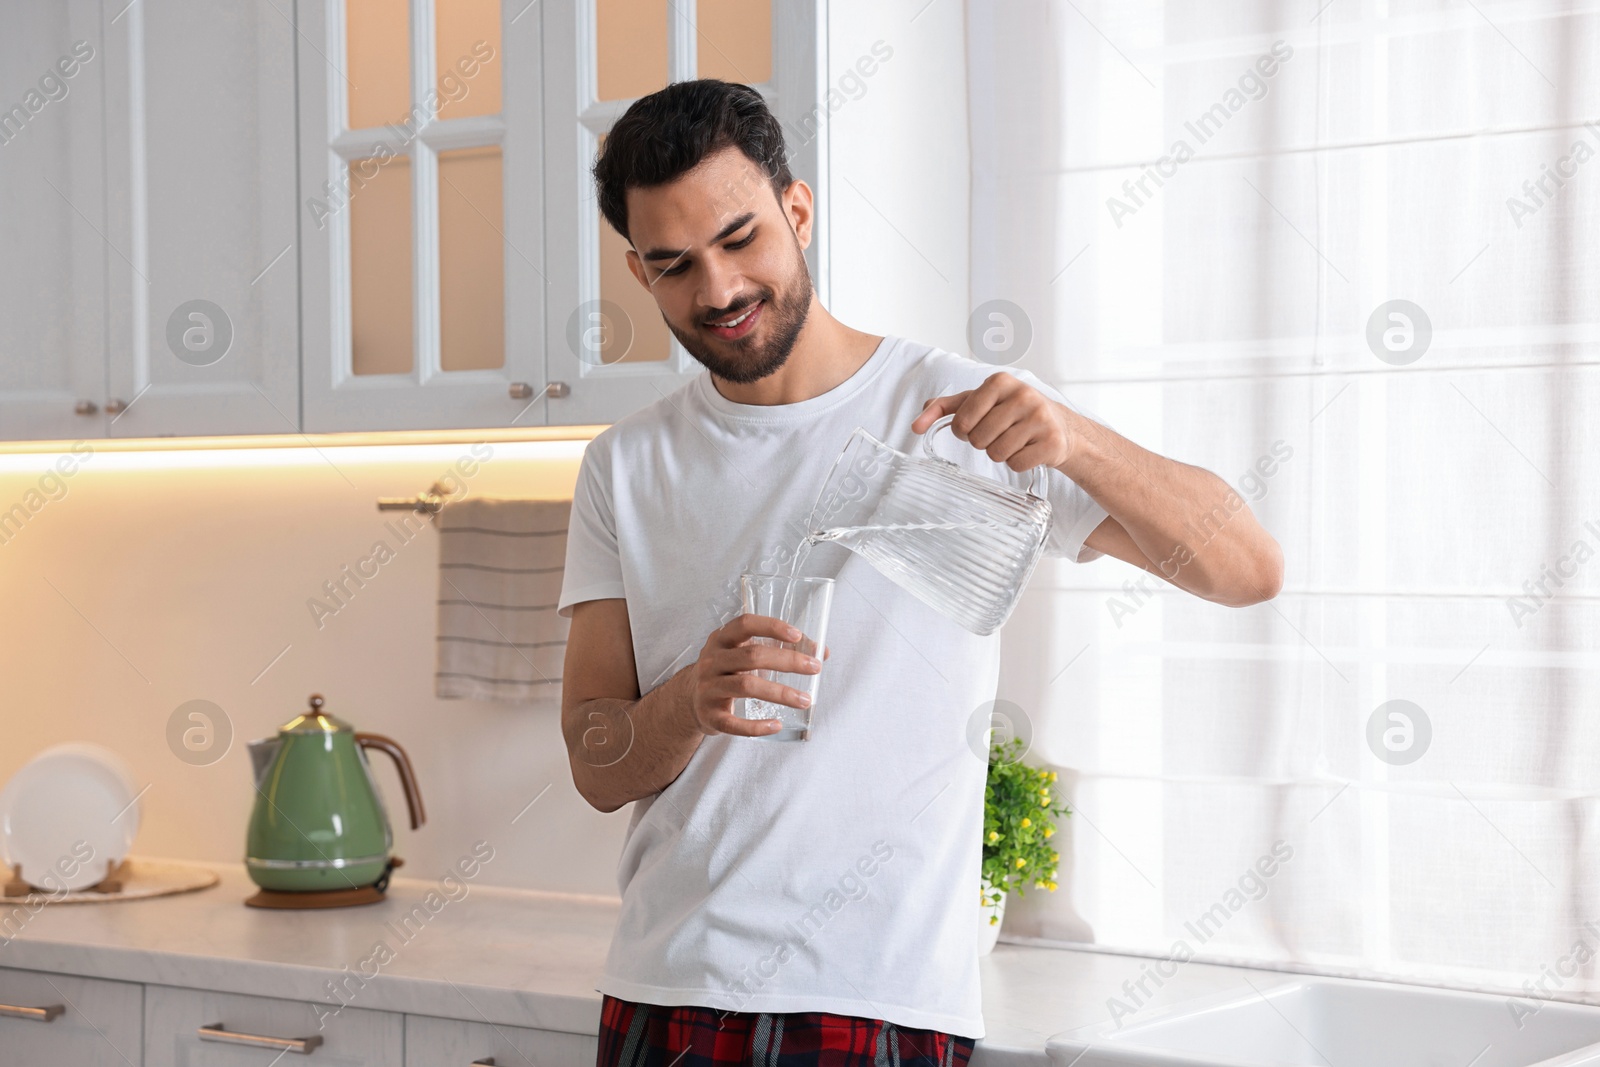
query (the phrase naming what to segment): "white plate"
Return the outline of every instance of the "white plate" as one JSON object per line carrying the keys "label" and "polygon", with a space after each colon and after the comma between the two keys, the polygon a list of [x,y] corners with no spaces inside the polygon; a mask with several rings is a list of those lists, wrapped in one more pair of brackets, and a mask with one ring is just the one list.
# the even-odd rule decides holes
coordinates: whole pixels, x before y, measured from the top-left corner
{"label": "white plate", "polygon": [[17,771],[0,793],[0,859],[13,866],[21,864],[24,882],[49,891],[78,890],[96,884],[128,854],[137,832],[140,816],[135,780],[129,766],[111,750],[91,743],[68,743],[45,749]]}

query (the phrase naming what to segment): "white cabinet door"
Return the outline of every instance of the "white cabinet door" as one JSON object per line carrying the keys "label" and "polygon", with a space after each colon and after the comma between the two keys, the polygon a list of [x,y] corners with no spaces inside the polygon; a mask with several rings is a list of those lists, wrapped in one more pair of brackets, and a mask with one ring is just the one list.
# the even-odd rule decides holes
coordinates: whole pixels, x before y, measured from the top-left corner
{"label": "white cabinet door", "polygon": [[597,1035],[584,1035],[407,1014],[405,1067],[468,1067],[472,1064],[492,1064],[496,1067],[594,1067],[598,1051]]}
{"label": "white cabinet door", "polygon": [[100,164],[105,61],[98,0],[68,0],[64,2],[8,5],[0,38],[0,70],[7,74],[0,99],[0,439],[72,439],[104,436],[101,408],[105,397],[105,322],[103,303],[108,248]]}
{"label": "white cabinet door", "polygon": [[72,1065],[76,1067],[125,1067],[141,1063],[142,987],[136,984],[13,969],[0,969],[0,1061],[8,1065]]}
{"label": "white cabinet door", "polygon": [[[469,8],[415,0],[409,6],[409,35],[360,17],[340,0],[302,0],[298,5],[303,267],[304,427],[309,432],[533,426],[544,424],[544,280],[541,7],[511,0],[498,4],[499,31],[468,26],[465,41],[436,29]],[[410,114],[404,99],[367,106],[357,83],[409,86]],[[470,182],[450,178],[451,164],[474,151],[485,166]],[[452,115],[451,103],[492,99],[498,83],[499,112]],[[479,281],[498,274],[500,280],[487,288]],[[494,325],[477,330],[468,321]]]}
{"label": "white cabinet door", "polygon": [[299,431],[299,388],[295,179],[294,28],[275,0],[243,0],[222,4],[207,0],[103,0],[107,113],[105,147],[109,246],[109,433],[113,436],[275,433]]}
{"label": "white cabinet door", "polygon": [[[634,362],[629,355],[647,324],[633,319],[652,315],[651,302],[640,298],[620,272],[615,275],[634,301],[626,302],[620,293],[603,296],[601,252],[608,225],[600,215],[590,170],[603,136],[625,109],[628,101],[598,101],[598,24],[594,0],[577,0],[573,3],[543,4],[548,56],[544,69],[547,143],[547,264],[546,372],[562,395],[548,400],[548,421],[554,425],[608,424],[678,388],[701,368],[673,339],[668,358]],[[691,78],[692,34],[678,34],[682,13],[669,21],[670,75],[675,80]],[[624,353],[614,362],[608,354],[616,349]],[[650,321],[647,328],[657,332],[659,323]]]}
{"label": "white cabinet door", "polygon": [[397,1013],[360,1009],[334,1000],[321,1004],[153,985],[145,986],[144,1067],[264,1067],[282,1057],[302,1062],[292,1047],[285,1053],[286,1043],[304,1042],[318,1067],[393,1067],[403,1061],[404,1018]]}
{"label": "white cabinet door", "polygon": [[[610,359],[613,340],[659,330],[659,313],[651,299],[633,291],[634,279],[617,271],[626,304],[602,293],[602,241],[621,247],[599,212],[590,170],[601,139],[632,101],[599,99],[599,42],[595,0],[543,5],[547,48],[545,71],[547,300],[546,343],[548,378],[564,387],[547,402],[552,425],[611,423],[673,391],[701,371],[701,366],[673,338],[667,359],[633,360],[626,353]],[[821,53],[826,13],[825,0],[771,0],[772,78],[756,86],[785,130],[791,173],[814,189],[820,222],[805,256],[820,298],[827,300],[825,137],[814,135],[827,113],[825,71]],[[697,52],[710,38],[696,30],[697,5],[673,5],[667,31],[668,73],[673,82],[698,77]]]}

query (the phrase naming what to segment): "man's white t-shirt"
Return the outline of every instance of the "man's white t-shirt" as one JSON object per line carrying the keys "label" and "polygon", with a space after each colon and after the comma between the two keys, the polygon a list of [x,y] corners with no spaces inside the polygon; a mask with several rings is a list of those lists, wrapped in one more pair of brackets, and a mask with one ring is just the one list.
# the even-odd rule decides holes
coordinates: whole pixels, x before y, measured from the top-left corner
{"label": "man's white t-shirt", "polygon": [[[661,792],[635,802],[618,867],[621,913],[597,991],[636,1002],[755,1012],[825,1011],[976,1038],[983,1037],[977,949],[986,754],[970,738],[975,714],[984,727],[997,689],[1000,636],[975,636],[915,598],[840,545],[821,544],[809,555],[804,573],[837,578],[809,740],[784,742],[719,734],[705,737],[681,774]],[[997,368],[957,354],[889,336],[851,377],[822,395],[786,405],[744,405],[723,398],[705,371],[671,394],[602,431],[585,450],[572,504],[560,613],[591,599],[626,598],[641,694],[695,660],[710,633],[741,612],[737,579],[744,572],[785,572],[805,533],[805,520],[837,456],[857,426],[909,455],[922,443],[910,427],[927,399],[976,387]],[[1084,560],[1100,555],[1082,543],[1108,513],[1069,478],[1051,469],[1046,489],[1053,513],[1046,553]],[[968,469],[1025,488],[1028,478],[943,432],[938,451]],[[1060,402],[1065,398],[1026,371],[1009,371]]]}

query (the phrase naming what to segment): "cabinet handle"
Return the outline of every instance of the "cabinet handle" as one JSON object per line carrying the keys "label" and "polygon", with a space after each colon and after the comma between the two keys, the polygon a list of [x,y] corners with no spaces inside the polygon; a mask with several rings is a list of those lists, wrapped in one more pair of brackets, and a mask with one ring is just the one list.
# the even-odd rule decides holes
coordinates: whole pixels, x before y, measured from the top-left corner
{"label": "cabinet handle", "polygon": [[323,1043],[323,1039],[319,1034],[301,1038],[283,1038],[229,1031],[222,1022],[213,1024],[199,1027],[197,1033],[200,1040],[291,1052],[304,1055],[309,1054]]}
{"label": "cabinet handle", "polygon": [[0,1017],[18,1018],[41,1022],[49,1022],[64,1013],[64,1007],[60,1005],[52,1005],[41,1007],[18,1006],[6,1004],[0,1004]]}
{"label": "cabinet handle", "polygon": [[110,415],[117,415],[127,409],[128,403],[120,399],[115,398],[108,401],[105,406],[106,413]]}
{"label": "cabinet handle", "polygon": [[469,1067],[495,1067],[496,1060],[492,1055],[481,1059],[472,1061]]}
{"label": "cabinet handle", "polygon": [[[564,398],[570,394],[570,387],[566,382],[550,382],[544,386],[542,391],[546,397],[556,399]],[[534,394],[534,388],[526,382],[515,382],[510,384],[508,391],[509,396],[513,399],[523,400],[531,398]]]}
{"label": "cabinet handle", "polygon": [[94,401],[88,400],[78,400],[74,407],[74,414],[81,416],[88,416],[97,414],[99,410],[98,406]]}

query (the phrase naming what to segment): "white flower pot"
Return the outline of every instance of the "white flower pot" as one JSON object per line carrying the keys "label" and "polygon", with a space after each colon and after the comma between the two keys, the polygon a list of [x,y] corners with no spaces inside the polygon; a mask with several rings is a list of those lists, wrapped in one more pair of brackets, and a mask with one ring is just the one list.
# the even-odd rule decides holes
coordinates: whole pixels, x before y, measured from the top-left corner
{"label": "white flower pot", "polygon": [[[994,949],[1001,928],[1007,893],[1000,892],[998,904],[992,905],[980,905],[979,916],[978,955],[987,955]],[[995,894],[985,879],[981,884],[983,896],[993,899]]]}

